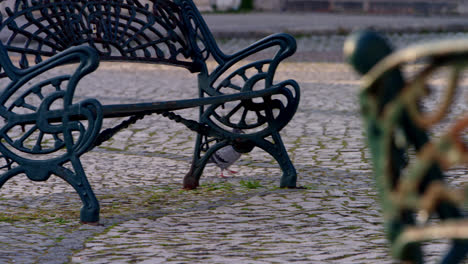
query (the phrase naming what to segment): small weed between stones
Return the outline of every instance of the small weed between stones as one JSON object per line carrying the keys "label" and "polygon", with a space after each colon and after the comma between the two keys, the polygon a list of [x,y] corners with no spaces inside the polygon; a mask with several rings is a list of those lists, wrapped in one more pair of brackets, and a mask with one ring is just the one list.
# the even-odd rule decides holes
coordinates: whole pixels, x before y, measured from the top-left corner
{"label": "small weed between stones", "polygon": [[27,221],[34,220],[36,219],[32,216],[28,217],[29,216],[25,216],[7,215],[0,215],[0,222],[4,222],[11,223],[19,221]]}
{"label": "small weed between stones", "polygon": [[263,187],[260,182],[261,181],[255,180],[251,180],[253,181],[247,180],[249,181],[242,180],[239,182],[242,187],[249,189],[255,189]]}
{"label": "small weed between stones", "polygon": [[54,222],[58,224],[66,224],[70,222],[70,221],[60,217],[56,219],[55,220]]}
{"label": "small weed between stones", "polygon": [[231,183],[227,182],[220,182],[218,183],[210,183],[202,184],[200,187],[204,190],[208,191],[223,190],[232,190],[234,186]]}
{"label": "small weed between stones", "polygon": [[292,207],[298,208],[296,209],[302,209],[300,210],[304,209],[302,206],[296,203],[294,203],[293,202]]}

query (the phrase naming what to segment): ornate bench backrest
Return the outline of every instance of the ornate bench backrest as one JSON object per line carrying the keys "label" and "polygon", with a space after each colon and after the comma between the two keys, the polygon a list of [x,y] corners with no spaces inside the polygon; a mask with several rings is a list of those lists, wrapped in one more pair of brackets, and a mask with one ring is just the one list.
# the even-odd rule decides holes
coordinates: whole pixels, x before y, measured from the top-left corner
{"label": "ornate bench backrest", "polygon": [[212,42],[212,38],[195,6],[191,0],[153,0],[144,2],[140,0],[102,0],[98,1],[76,0],[16,0],[14,6],[5,8],[7,16],[1,19],[0,33],[8,38],[3,44],[11,55],[19,54],[20,58],[18,65],[22,69],[42,61],[44,57],[49,57],[72,46],[87,44],[93,47],[98,51],[101,60],[113,60],[140,61],[167,64],[186,68],[193,72],[200,71],[201,66],[208,53],[204,44],[206,38],[199,34],[209,34],[208,39]]}

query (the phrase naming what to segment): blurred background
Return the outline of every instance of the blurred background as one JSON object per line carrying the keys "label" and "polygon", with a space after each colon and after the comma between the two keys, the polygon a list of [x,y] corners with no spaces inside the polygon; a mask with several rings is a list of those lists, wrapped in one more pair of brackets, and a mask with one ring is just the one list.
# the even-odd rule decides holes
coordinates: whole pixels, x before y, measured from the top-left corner
{"label": "blurred background", "polygon": [[464,0],[371,0],[193,0],[203,11],[221,11],[249,9],[259,11],[290,12],[347,12],[370,13],[388,13],[411,14],[427,15],[434,14],[466,14],[468,11],[468,1]]}

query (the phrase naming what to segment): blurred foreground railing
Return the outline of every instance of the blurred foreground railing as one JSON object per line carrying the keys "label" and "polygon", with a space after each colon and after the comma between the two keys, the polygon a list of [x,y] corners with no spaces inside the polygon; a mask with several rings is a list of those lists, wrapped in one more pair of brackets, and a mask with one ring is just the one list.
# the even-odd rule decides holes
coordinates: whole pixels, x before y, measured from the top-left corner
{"label": "blurred foreground railing", "polygon": [[[468,190],[463,186],[451,187],[448,172],[453,169],[464,170],[468,162],[468,148],[464,136],[468,127],[468,113],[463,112],[451,121],[453,102],[459,97],[464,86],[462,77],[468,66],[468,39],[450,40],[418,45],[394,52],[387,41],[375,32],[366,31],[353,34],[347,39],[344,49],[349,62],[357,72],[363,75],[359,99],[364,120],[375,173],[375,177],[382,204],[386,231],[391,244],[392,255],[403,263],[423,263],[425,254],[423,250],[423,242],[450,239],[451,244],[440,263],[462,263],[468,249],[468,219],[464,218],[463,209],[468,201]],[[436,78],[439,83],[445,79],[448,85],[441,87],[442,100],[426,101],[437,91],[430,85]],[[404,70],[408,65],[412,68],[409,74]],[[447,72],[449,76],[442,76],[441,72]]]}

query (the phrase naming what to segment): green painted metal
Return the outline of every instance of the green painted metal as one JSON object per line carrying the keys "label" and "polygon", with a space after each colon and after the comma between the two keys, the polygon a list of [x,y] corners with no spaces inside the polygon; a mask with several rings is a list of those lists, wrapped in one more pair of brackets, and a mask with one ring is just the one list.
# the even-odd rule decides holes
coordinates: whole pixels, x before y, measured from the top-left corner
{"label": "green painted metal", "polygon": [[[468,221],[464,219],[463,210],[467,203],[467,189],[453,189],[445,183],[445,171],[457,165],[466,164],[468,155],[466,144],[461,136],[468,123],[466,114],[448,127],[447,132],[440,137],[432,138],[430,132],[446,115],[457,90],[462,86],[460,82],[462,72],[468,65],[468,39],[443,41],[414,46],[394,52],[386,39],[377,33],[370,31],[361,31],[350,36],[345,43],[344,51],[350,64],[358,73],[363,74],[361,91],[359,96],[375,173],[375,177],[383,209],[385,228],[390,240],[393,256],[404,263],[424,263],[423,242],[439,239],[450,239],[453,243],[440,263],[462,263],[468,250]],[[421,107],[421,100],[430,94],[429,87],[430,78],[441,68],[447,69],[451,72],[445,92],[445,100],[433,111],[427,114]],[[404,65],[420,61],[421,67],[405,79],[402,72]]]}
{"label": "green painted metal", "polygon": [[[0,33],[8,37],[0,46],[0,77],[7,77],[12,81],[0,94],[0,116],[2,121],[0,131],[0,150],[4,163],[1,168],[0,187],[13,176],[24,173],[32,180],[44,181],[54,174],[62,178],[74,187],[84,204],[81,214],[81,222],[97,222],[99,218],[99,204],[87,180],[79,159],[80,155],[111,138],[114,134],[149,114],[161,114],[186,126],[197,133],[194,155],[191,168],[184,179],[184,189],[197,188],[203,170],[211,155],[224,146],[231,145],[239,152],[250,152],[255,146],[263,149],[275,158],[283,171],[280,187],[296,187],[296,170],[290,160],[279,133],[292,118],[298,107],[300,92],[298,84],[293,79],[275,83],[274,77],[277,67],[282,60],[292,55],[296,49],[295,39],[287,34],[277,34],[267,37],[236,53],[229,55],[223,53],[218,47],[202,17],[191,0],[154,0],[143,3],[138,0],[101,0],[97,1],[71,0],[17,0],[12,7],[5,9],[7,17],[1,17]],[[99,60],[108,61],[129,61],[165,64],[185,68],[198,75],[199,99],[115,105],[102,105],[94,98],[77,103],[73,101],[74,91],[80,79],[97,68]],[[25,84],[54,67],[74,62],[79,64],[70,74],[48,78],[31,86]],[[272,48],[276,49],[271,58],[257,61],[250,61],[240,66],[236,64],[254,54]],[[199,120],[190,120],[174,113],[175,110],[199,107]],[[101,131],[102,119],[116,117],[131,117],[115,127]],[[213,70],[208,69],[207,62],[210,58],[218,64]],[[19,58],[17,62],[11,62],[13,57]]]}

